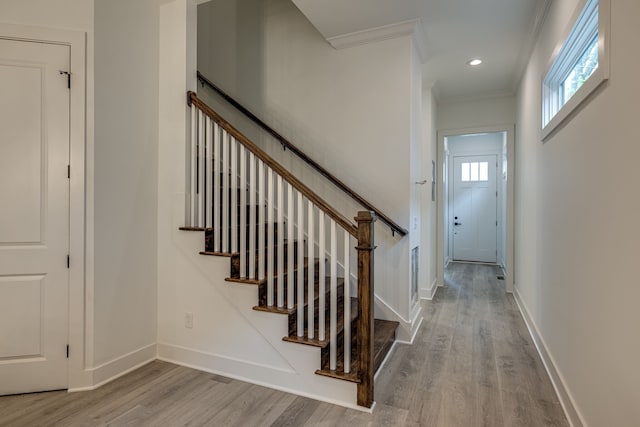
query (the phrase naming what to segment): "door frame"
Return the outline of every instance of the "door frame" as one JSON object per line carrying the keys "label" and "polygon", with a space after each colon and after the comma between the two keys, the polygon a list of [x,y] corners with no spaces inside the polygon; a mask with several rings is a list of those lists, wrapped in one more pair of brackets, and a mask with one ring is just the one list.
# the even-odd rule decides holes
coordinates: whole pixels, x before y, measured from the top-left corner
{"label": "door frame", "polygon": [[69,239],[70,265],[69,272],[68,339],[70,348],[68,366],[68,389],[87,387],[92,381],[86,368],[88,341],[91,336],[89,325],[93,316],[89,290],[85,285],[86,269],[86,257],[85,250],[91,246],[85,244],[86,238],[85,232],[87,213],[85,213],[86,203],[85,193],[86,189],[86,145],[87,133],[86,112],[87,108],[86,85],[86,32],[78,31],[53,29],[22,25],[0,23],[0,38],[4,39],[66,45],[70,48],[70,71],[72,78],[70,93],[70,122],[69,161],[71,168],[69,183]]}
{"label": "door frame", "polygon": [[[448,235],[444,235],[448,242],[449,253],[451,261],[453,261],[455,249],[454,240],[453,225],[454,221],[452,211],[454,206],[455,194],[455,182],[453,181],[455,177],[454,168],[456,157],[492,156],[496,158],[498,165],[502,165],[501,160],[497,158],[500,154],[493,152],[479,150],[475,152],[464,152],[450,153],[447,179],[450,184],[450,190],[448,195],[448,199],[443,201],[449,205],[449,213],[448,218],[443,218],[448,224]],[[496,229],[496,250],[498,251],[500,246],[499,239],[500,236],[499,231],[504,220],[502,217],[498,203],[503,196],[498,179],[500,173],[497,165],[496,167],[495,178],[495,187],[499,195],[496,199]],[[499,251],[496,254],[496,264],[499,264]],[[445,255],[445,264],[446,262],[446,253]]]}
{"label": "door frame", "polygon": [[507,136],[507,191],[506,198],[507,210],[506,215],[505,284],[507,293],[513,293],[514,289],[514,211],[515,201],[514,197],[515,135],[515,126],[511,124],[446,130],[438,130],[437,135],[437,171],[439,179],[437,181],[437,248],[436,252],[437,274],[437,280],[438,286],[444,286],[445,255],[444,251],[445,245],[445,206],[448,202],[444,197],[444,180],[449,180],[445,173],[445,139],[454,136],[482,133],[494,133],[505,132]]}

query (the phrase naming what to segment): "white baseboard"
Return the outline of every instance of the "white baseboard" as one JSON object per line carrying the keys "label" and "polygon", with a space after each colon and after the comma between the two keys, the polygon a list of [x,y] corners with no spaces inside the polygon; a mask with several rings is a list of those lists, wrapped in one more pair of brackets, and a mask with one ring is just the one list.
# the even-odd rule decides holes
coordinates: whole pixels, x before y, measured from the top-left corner
{"label": "white baseboard", "polygon": [[426,300],[433,300],[433,296],[434,297],[438,287],[437,280],[435,278],[431,284],[430,288],[426,289],[420,289],[420,298]]}
{"label": "white baseboard", "polygon": [[[164,343],[158,343],[158,359],[163,361],[236,380],[269,388],[321,401],[364,412],[371,413],[374,408],[367,408],[336,399],[332,399],[325,396],[303,391],[275,383],[269,380],[269,376],[282,379],[288,376],[298,377],[300,375],[294,371],[285,371],[264,365],[259,365],[183,347]],[[326,379],[330,381],[340,381],[332,379]],[[286,379],[282,382],[286,383]]]}
{"label": "white baseboard", "polygon": [[410,318],[406,319],[396,311],[385,301],[377,295],[375,295],[375,304],[376,318],[399,322],[400,324],[396,333],[396,341],[403,343],[412,344],[415,337],[422,322],[422,306],[416,301],[410,314]]}
{"label": "white baseboard", "polygon": [[579,411],[562,375],[557,368],[555,363],[544,341],[530,315],[525,303],[522,299],[517,288],[515,288],[513,294],[517,305],[523,318],[532,339],[545,367],[569,423],[573,427],[582,427],[587,425]]}
{"label": "white baseboard", "polygon": [[95,389],[112,381],[126,374],[147,364],[156,359],[157,353],[157,345],[154,343],[119,357],[94,368],[88,370],[92,376],[92,385],[87,387],[69,388],[69,392],[87,391]]}

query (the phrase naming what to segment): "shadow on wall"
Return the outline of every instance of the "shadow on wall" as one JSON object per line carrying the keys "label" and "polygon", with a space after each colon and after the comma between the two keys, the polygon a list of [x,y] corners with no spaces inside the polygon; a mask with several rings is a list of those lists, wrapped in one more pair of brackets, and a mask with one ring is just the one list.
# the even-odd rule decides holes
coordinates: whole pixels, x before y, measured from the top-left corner
{"label": "shadow on wall", "polygon": [[[265,5],[263,0],[217,0],[198,5],[197,60],[198,69],[205,75],[242,103],[246,105],[263,106],[264,58],[264,21]],[[211,106],[219,108],[226,115],[238,114],[225,104]],[[206,101],[216,104],[215,97],[206,98]],[[204,91],[199,86],[199,92]]]}

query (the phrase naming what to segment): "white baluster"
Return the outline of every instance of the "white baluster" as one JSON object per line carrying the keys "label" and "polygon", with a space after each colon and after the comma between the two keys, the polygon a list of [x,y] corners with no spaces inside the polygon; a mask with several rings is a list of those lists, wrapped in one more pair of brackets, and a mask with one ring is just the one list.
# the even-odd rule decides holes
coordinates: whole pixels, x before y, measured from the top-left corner
{"label": "white baluster", "polygon": [[271,308],[274,304],[274,268],[275,266],[274,253],[274,190],[273,173],[271,169],[267,168],[268,181],[267,179],[268,186],[267,195],[267,223],[268,231],[267,254],[267,266],[266,270],[267,284],[267,305]]}
{"label": "white baluster", "polygon": [[325,288],[326,274],[326,269],[325,260],[326,252],[325,243],[326,239],[325,232],[325,212],[319,209],[319,217],[318,221],[319,225],[319,233],[318,237],[319,247],[319,252],[318,256],[319,260],[319,305],[318,328],[318,339],[321,341],[325,341],[326,337],[325,330],[325,310],[326,306],[325,297],[326,292]]}
{"label": "white baluster", "polygon": [[198,227],[204,227],[204,217],[205,205],[204,201],[205,189],[204,185],[205,181],[205,166],[206,162],[205,151],[204,124],[204,117],[203,113],[200,109],[198,112],[198,183],[197,221]]}
{"label": "white baluster", "polygon": [[239,176],[240,180],[240,199],[239,206],[240,214],[239,229],[240,235],[239,242],[240,264],[240,277],[244,278],[247,277],[247,240],[246,242],[247,224],[246,216],[247,210],[247,204],[246,197],[247,193],[246,184],[246,151],[244,145],[239,145],[239,160],[240,172]]}
{"label": "white baluster", "polygon": [[287,185],[287,232],[287,272],[288,270],[287,279],[287,307],[290,311],[294,306],[294,295],[295,297],[294,286],[295,273],[294,270],[294,261],[295,257],[294,250],[294,210],[293,189],[291,185]]}
{"label": "white baluster", "polygon": [[221,152],[220,145],[221,141],[220,129],[217,123],[214,123],[214,144],[213,183],[214,181],[212,194],[213,196],[213,210],[214,208],[213,222],[214,252],[221,252],[221,235],[222,231],[221,224],[221,193],[223,187],[221,180]]}
{"label": "white baluster", "polygon": [[337,269],[337,250],[336,227],[336,222],[332,218],[330,221],[330,300],[330,370],[336,370],[337,352]]}
{"label": "white baluster", "polygon": [[298,243],[297,258],[298,271],[297,282],[297,337],[304,337],[304,210],[302,192],[297,192],[297,239]]}
{"label": "white baluster", "polygon": [[229,247],[229,208],[230,204],[229,197],[229,137],[225,129],[222,133],[222,171],[221,171],[223,179],[222,194],[222,227],[221,231],[222,235],[222,252],[228,253],[230,248]]}
{"label": "white baluster", "polygon": [[264,280],[266,275],[265,272],[266,261],[265,254],[265,246],[266,248],[265,239],[266,235],[265,224],[265,181],[264,164],[262,160],[258,159],[258,202],[257,202],[259,211],[258,230],[258,280]]}
{"label": "white baluster", "polygon": [[350,373],[351,351],[351,308],[350,285],[350,234],[344,229],[344,326],[344,373]]}
{"label": "white baluster", "polygon": [[214,192],[213,189],[213,137],[212,133],[213,123],[209,117],[206,117],[206,145],[205,143],[206,158],[205,173],[206,171],[205,190],[205,227],[210,228],[212,227],[212,213],[213,215],[212,207],[213,205],[212,200]]}
{"label": "white baluster", "polygon": [[193,227],[197,226],[196,220],[197,204],[196,199],[197,201],[197,119],[199,112],[194,103],[191,106],[191,121],[190,144],[190,156],[189,171],[190,175],[189,198],[189,225]]}
{"label": "white baluster", "polygon": [[277,304],[278,308],[284,308],[284,284],[285,280],[284,269],[284,236],[285,232],[284,221],[284,199],[283,182],[282,178],[279,174],[277,177],[277,192],[278,190],[277,199],[278,218],[277,241],[277,266],[276,271],[278,275],[277,284]]}
{"label": "white baluster", "polygon": [[315,229],[314,214],[314,207],[312,202],[308,200],[308,225],[307,223],[308,242],[307,256],[308,270],[308,338],[313,339],[315,335],[314,330],[315,329],[314,322],[314,316],[315,282],[314,277],[315,273],[314,268],[314,233]]}
{"label": "white baluster", "polygon": [[249,279],[255,279],[256,275],[256,205],[256,177],[255,156],[252,151],[249,154],[249,202],[250,206],[249,211],[249,266],[248,264],[249,272]]}
{"label": "white baluster", "polygon": [[238,250],[238,179],[238,173],[237,169],[238,161],[237,157],[238,143],[235,138],[231,138],[231,153],[230,158],[231,164],[230,173],[231,203],[230,208],[231,222],[230,220],[231,228],[231,253],[236,253]]}

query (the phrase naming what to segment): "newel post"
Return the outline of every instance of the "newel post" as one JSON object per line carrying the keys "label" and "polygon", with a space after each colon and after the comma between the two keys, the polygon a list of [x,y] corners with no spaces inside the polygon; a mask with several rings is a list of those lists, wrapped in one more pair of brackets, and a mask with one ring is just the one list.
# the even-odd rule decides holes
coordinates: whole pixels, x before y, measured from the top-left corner
{"label": "newel post", "polygon": [[374,396],[373,347],[374,328],[374,249],[374,224],[376,220],[375,212],[365,211],[360,211],[355,219],[358,227],[358,244],[356,248],[358,253],[358,316],[357,327],[358,333],[357,338],[359,359],[360,381],[357,388],[357,402],[359,406],[372,407]]}

